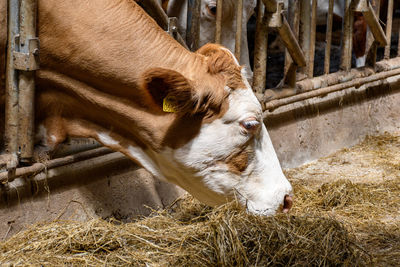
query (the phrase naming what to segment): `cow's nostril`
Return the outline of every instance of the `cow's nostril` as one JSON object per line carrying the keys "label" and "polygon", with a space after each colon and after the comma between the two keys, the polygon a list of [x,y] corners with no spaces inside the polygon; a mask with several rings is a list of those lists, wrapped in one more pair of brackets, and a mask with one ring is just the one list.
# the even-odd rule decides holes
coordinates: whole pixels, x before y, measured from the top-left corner
{"label": "cow's nostril", "polygon": [[214,16],[216,16],[217,9],[216,6],[211,6],[210,8],[209,6],[210,13]]}
{"label": "cow's nostril", "polygon": [[288,211],[292,208],[293,202],[293,200],[291,196],[289,195],[285,195],[283,203],[283,207],[282,211],[285,213],[290,212]]}

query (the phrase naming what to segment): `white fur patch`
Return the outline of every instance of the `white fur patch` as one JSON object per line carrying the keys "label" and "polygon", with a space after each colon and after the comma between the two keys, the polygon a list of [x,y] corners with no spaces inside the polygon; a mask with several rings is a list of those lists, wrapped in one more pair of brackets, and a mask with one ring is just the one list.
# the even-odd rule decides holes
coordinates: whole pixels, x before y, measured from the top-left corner
{"label": "white fur patch", "polygon": [[366,62],[366,55],[363,56],[358,58],[356,58],[356,66],[357,68],[362,67],[364,67]]}
{"label": "white fur patch", "polygon": [[240,65],[238,61],[234,55],[229,49],[222,47],[221,49],[225,50],[226,51],[231,55],[235,62],[237,66],[241,66]]}
{"label": "white fur patch", "polygon": [[41,140],[39,141],[43,143],[42,144],[46,146],[48,145],[47,142],[47,130],[44,125],[40,124],[38,127],[37,134],[36,132],[35,139],[37,140]]}
{"label": "white fur patch", "polygon": [[97,134],[100,142],[104,144],[105,145],[118,145],[119,143],[119,142],[115,140],[111,137],[110,136],[109,134],[102,132],[104,133],[99,133]]}
{"label": "white fur patch", "polygon": [[164,175],[161,172],[153,160],[144,152],[142,148],[138,147],[128,146],[127,150],[130,156],[136,160],[148,171],[154,176],[161,179],[165,179]]}
{"label": "white fur patch", "polygon": [[51,135],[50,137],[53,143],[54,143],[58,140],[57,139],[55,135]]}

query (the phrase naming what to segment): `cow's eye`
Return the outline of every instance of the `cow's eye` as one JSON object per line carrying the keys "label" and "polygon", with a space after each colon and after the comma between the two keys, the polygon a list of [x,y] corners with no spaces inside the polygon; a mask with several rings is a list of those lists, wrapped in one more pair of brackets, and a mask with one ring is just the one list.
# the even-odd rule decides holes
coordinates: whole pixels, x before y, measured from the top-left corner
{"label": "cow's eye", "polygon": [[250,118],[250,119],[245,120],[239,123],[247,132],[254,132],[259,128],[260,124],[260,122],[254,118]]}
{"label": "cow's eye", "polygon": [[216,15],[216,10],[217,10],[216,6],[208,5],[206,5],[207,11],[209,14],[210,15],[215,17]]}

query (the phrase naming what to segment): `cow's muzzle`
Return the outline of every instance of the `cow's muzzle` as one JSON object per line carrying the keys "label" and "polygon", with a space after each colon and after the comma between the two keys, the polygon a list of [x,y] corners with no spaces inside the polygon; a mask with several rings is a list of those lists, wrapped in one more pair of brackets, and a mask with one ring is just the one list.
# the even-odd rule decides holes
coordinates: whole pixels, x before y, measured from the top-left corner
{"label": "cow's muzzle", "polygon": [[285,213],[290,212],[288,211],[292,208],[293,204],[293,200],[291,196],[289,195],[285,195],[283,202],[282,212],[283,211]]}

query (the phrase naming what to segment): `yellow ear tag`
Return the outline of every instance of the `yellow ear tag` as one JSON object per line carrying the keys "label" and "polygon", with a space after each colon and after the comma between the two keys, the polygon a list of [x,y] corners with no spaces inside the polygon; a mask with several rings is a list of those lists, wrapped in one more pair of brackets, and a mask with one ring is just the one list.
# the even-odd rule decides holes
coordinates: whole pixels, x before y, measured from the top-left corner
{"label": "yellow ear tag", "polygon": [[174,113],[178,111],[175,109],[176,103],[177,102],[175,97],[168,96],[163,99],[163,111],[166,112]]}

